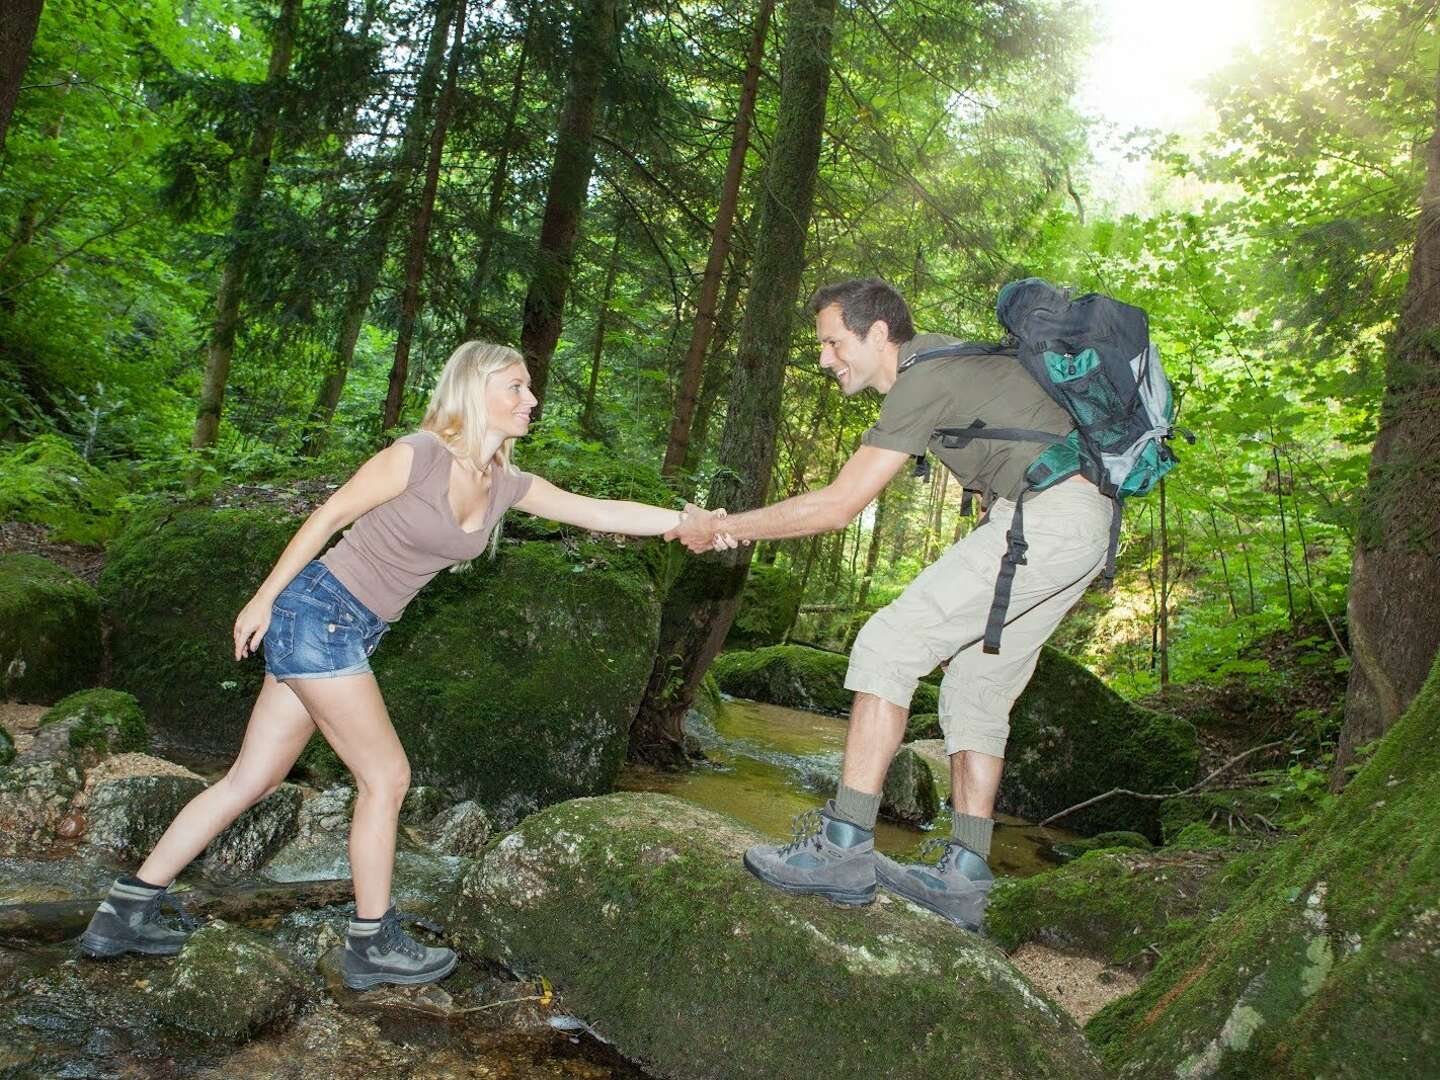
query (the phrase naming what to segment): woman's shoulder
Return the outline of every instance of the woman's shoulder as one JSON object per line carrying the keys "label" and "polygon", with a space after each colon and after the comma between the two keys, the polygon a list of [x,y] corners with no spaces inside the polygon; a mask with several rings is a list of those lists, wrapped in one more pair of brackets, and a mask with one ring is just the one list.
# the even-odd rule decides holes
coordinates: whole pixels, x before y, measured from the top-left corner
{"label": "woman's shoulder", "polygon": [[513,464],[508,463],[496,471],[495,481],[497,490],[503,492],[503,500],[507,506],[512,506],[526,495],[535,478],[534,474],[521,470]]}
{"label": "woman's shoulder", "polygon": [[421,429],[396,439],[396,443],[411,447],[413,455],[409,483],[414,484],[434,471],[436,465],[443,459],[448,461],[452,455],[440,437],[431,431]]}

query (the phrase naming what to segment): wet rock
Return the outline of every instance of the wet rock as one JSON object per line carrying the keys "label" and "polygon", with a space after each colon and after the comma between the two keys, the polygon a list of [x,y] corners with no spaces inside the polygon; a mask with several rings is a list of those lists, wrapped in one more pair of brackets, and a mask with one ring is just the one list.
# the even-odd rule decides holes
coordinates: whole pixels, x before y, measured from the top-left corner
{"label": "wet rock", "polygon": [[0,854],[9,855],[41,851],[51,847],[56,839],[56,827],[70,809],[71,802],[83,783],[83,777],[77,766],[65,757],[11,765],[0,771]]}
{"label": "wet rock", "polygon": [[87,802],[89,825],[87,839],[90,844],[131,860],[147,855],[186,803],[206,787],[204,781],[183,776],[146,775],[109,780],[98,784],[91,790]]}
{"label": "wet rock", "polygon": [[282,784],[279,789],[248,810],[211,843],[204,855],[207,872],[221,879],[241,877],[260,868],[296,836],[299,826],[299,815],[303,799],[301,790],[293,784]]}
{"label": "wet rock", "polygon": [[87,749],[99,756],[132,752],[143,753],[149,749],[150,737],[144,714],[137,700],[131,694],[109,689],[90,689],[64,697],[41,718],[37,740],[45,735],[47,728],[53,725],[65,725],[69,733],[69,745],[75,749]]}
{"label": "wet rock", "polygon": [[732,819],[667,796],[628,793],[570,802],[541,811],[492,847],[463,878],[449,919],[452,936],[469,955],[490,957],[522,972],[544,972],[564,999],[566,1008],[632,1059],[648,1061],[659,1075],[712,1080],[804,1074],[839,1079],[949,1076],[1099,1078],[1102,1071],[1074,1022],[1026,981],[993,945],[886,895],[866,910],[843,910],[814,897],[796,897],[766,887],[744,871],[738,857],[745,847],[765,839]]}
{"label": "wet rock", "polygon": [[165,1023],[212,1038],[232,1042],[243,1042],[262,1032],[281,1030],[307,1006],[313,995],[313,984],[289,958],[247,931],[216,920],[195,932],[168,970],[152,998],[154,1013]]}
{"label": "wet rock", "polygon": [[20,702],[47,704],[98,682],[101,662],[100,599],[96,592],[70,572],[36,555],[0,555],[0,696]]}
{"label": "wet rock", "polygon": [[[941,802],[933,772],[927,762],[911,748],[903,745],[894,757],[885,779],[879,811],[880,817],[916,826],[928,825],[940,814]],[[812,758],[803,760],[801,768],[802,778],[807,787],[827,796],[833,794],[839,781],[841,768],[841,755],[834,755],[830,761],[822,763]]]}
{"label": "wet rock", "polygon": [[491,833],[491,824],[482,807],[473,801],[466,801],[455,806],[435,819],[431,826],[432,846],[437,851],[451,855],[472,858],[478,857],[489,840]]}
{"label": "wet rock", "polygon": [[28,746],[15,756],[15,764],[23,766],[52,761],[66,761],[81,766],[81,758],[72,747],[72,738],[83,722],[78,718],[71,718],[39,728]]}

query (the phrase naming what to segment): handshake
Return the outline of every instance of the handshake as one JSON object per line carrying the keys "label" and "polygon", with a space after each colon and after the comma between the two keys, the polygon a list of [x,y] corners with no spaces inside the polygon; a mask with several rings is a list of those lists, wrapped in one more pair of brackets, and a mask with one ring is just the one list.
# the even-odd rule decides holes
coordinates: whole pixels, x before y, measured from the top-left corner
{"label": "handshake", "polygon": [[691,551],[698,554],[708,551],[721,551],[737,547],[738,543],[734,537],[722,530],[726,511],[722,508],[711,511],[687,502],[677,524],[663,535],[665,540],[678,540]]}

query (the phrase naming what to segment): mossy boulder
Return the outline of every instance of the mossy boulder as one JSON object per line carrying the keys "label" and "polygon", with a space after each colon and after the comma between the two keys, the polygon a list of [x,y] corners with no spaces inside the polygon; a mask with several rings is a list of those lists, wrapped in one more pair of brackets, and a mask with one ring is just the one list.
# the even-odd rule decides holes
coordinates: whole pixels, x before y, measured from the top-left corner
{"label": "mossy boulder", "polygon": [[479,560],[464,574],[441,574],[414,602],[371,660],[417,783],[434,784],[482,804],[493,820],[506,825],[549,803],[610,790],[625,760],[629,729],[649,678],[658,638],[659,600],[657,587],[633,551],[613,545],[528,542],[509,547],[495,561]]}
{"label": "mossy boulder", "polygon": [[1052,849],[1056,857],[1066,861],[1075,859],[1088,852],[1118,848],[1141,850],[1150,850],[1153,846],[1148,838],[1141,834],[1131,831],[1112,831],[1098,834],[1094,836],[1056,843]]}
{"label": "mossy boulder", "polygon": [[0,521],[22,521],[47,526],[55,539],[90,544],[104,541],[113,533],[116,500],[125,490],[122,484],[84,459],[63,437],[45,434],[0,453]]}
{"label": "mossy boulder", "polygon": [[[799,645],[776,645],[754,650],[722,653],[710,669],[722,691],[731,695],[784,706],[838,715],[849,714],[854,693],[843,686],[848,663],[846,655]],[[919,712],[935,712],[938,707],[938,691],[933,684],[921,681],[914,695],[912,709]]]}
{"label": "mossy boulder", "polygon": [[238,1044],[259,1034],[283,1028],[304,1009],[311,998],[315,985],[292,961],[252,933],[216,920],[196,931],[162,977],[152,998],[155,1015],[167,1024],[214,1039]]}
{"label": "mossy boulder", "polygon": [[108,689],[91,689],[72,694],[62,699],[41,717],[39,723],[41,727],[74,721],[70,728],[69,743],[72,748],[92,750],[101,756],[130,752],[143,753],[149,750],[150,736],[144,713],[137,699],[132,694]]}
{"label": "mossy boulder", "polygon": [[14,760],[16,751],[13,739],[5,728],[0,728],[0,767],[7,765]]}
{"label": "mossy boulder", "polygon": [[958,1076],[1067,1078],[1100,1076],[1091,1052],[1070,1018],[1028,983],[991,944],[887,896],[861,912],[767,888],[743,870],[738,855],[763,838],[732,819],[669,796],[629,793],[563,803],[536,814],[488,849],[482,861],[463,876],[447,922],[462,951],[551,979],[567,1010],[583,1018],[623,1053],[659,1075],[710,1080],[806,1075],[845,1078]]}
{"label": "mossy boulder", "polygon": [[[1045,647],[1034,675],[1012,709],[1005,767],[996,809],[1035,821],[1115,788],[1158,794],[1180,790],[1195,782],[1200,754],[1194,727],[1184,720],[1136,706],[1117,695],[1083,665],[1054,649]],[[1063,819],[1066,827],[1082,833],[1128,830],[1159,838],[1157,801],[1115,796]]]}
{"label": "mossy boulder", "polygon": [[940,726],[938,712],[924,712],[918,713],[912,712],[908,718],[904,742],[910,742],[924,740],[934,740],[943,739],[943,732]]}
{"label": "mossy boulder", "polygon": [[724,648],[734,650],[753,649],[778,644],[783,640],[798,615],[802,592],[799,579],[780,566],[752,563],[746,579],[737,613],[725,640]]}
{"label": "mossy boulder", "polygon": [[1225,853],[1117,850],[1096,850],[1058,868],[1025,878],[1003,877],[992,890],[985,927],[994,940],[1009,951],[1029,942],[1080,953],[1104,962],[1146,971],[1167,948],[1197,925],[1204,925],[1224,911],[1248,882],[1247,872],[1254,864],[1243,859],[1232,864]]}
{"label": "mossy boulder", "polygon": [[66,695],[93,685],[99,680],[102,659],[101,606],[98,594],[73,574],[43,558],[27,554],[0,555],[0,697],[31,704],[52,704]]}
{"label": "mossy boulder", "polygon": [[235,662],[232,630],[237,614],[254,593],[299,524],[299,519],[269,510],[189,508],[157,510],[138,516],[111,545],[99,586],[113,627],[110,641],[113,683],[136,696],[161,743],[208,752],[233,753],[237,748],[263,677],[263,662],[257,657]]}
{"label": "mossy boulder", "polygon": [[1110,1005],[1089,1022],[1088,1031],[1120,1077],[1260,1077],[1287,1080],[1320,1076],[1419,1080],[1440,1075],[1440,1038],[1435,1037],[1435,1000],[1440,988],[1440,804],[1440,669],[1437,663],[1422,691],[1345,790],[1303,833],[1271,848],[1246,889],[1217,920],[1207,923],[1174,947],[1136,993]]}

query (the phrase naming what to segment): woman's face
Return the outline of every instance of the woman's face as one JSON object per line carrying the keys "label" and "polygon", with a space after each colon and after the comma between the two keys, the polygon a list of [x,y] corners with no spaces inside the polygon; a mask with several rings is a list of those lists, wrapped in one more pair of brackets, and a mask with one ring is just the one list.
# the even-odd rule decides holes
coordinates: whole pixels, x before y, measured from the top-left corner
{"label": "woman's face", "polygon": [[490,430],[503,433],[508,437],[524,436],[529,428],[531,412],[539,402],[530,390],[530,377],[524,363],[516,363],[492,373],[486,381],[485,394],[488,426]]}

